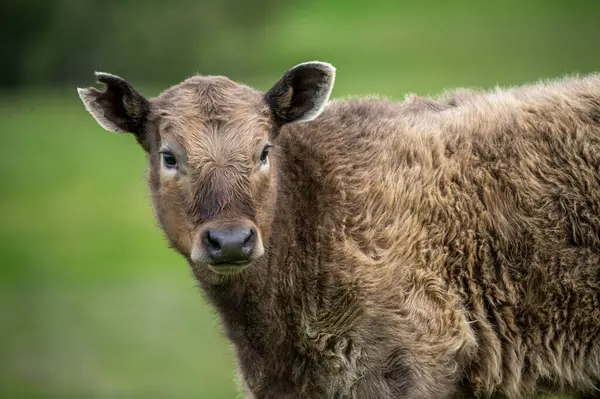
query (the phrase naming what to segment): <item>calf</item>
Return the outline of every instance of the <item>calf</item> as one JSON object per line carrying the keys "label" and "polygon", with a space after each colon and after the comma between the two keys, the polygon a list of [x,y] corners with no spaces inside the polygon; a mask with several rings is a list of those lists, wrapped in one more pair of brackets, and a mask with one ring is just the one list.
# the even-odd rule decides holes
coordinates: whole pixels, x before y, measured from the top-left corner
{"label": "calf", "polygon": [[95,74],[106,90],[78,89],[85,107],[105,130],[132,133],[149,157],[149,186],[157,219],[172,247],[185,257],[210,302],[217,309],[229,340],[235,345],[243,389],[249,398],[462,398],[480,396],[524,398],[543,390],[591,394],[600,378],[600,76],[573,78],[490,92],[456,91],[436,99],[412,98],[400,104],[372,98],[328,102],[336,71],[329,63],[309,62],[292,67],[266,94],[220,76],[194,76],[148,100],[123,79],[106,73]]}

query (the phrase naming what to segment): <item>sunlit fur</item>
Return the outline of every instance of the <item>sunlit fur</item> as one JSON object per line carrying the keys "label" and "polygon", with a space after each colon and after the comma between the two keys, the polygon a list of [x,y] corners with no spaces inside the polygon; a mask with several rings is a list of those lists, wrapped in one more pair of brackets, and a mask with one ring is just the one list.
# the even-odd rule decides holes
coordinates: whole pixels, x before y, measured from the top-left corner
{"label": "sunlit fur", "polygon": [[[283,125],[278,136],[260,93],[222,78],[194,77],[154,99],[146,133],[154,138],[154,149],[164,140],[176,140],[187,155],[187,171],[175,178],[162,178],[156,149],[150,150],[150,184],[157,215],[172,244],[188,258],[196,229],[205,219],[216,222],[242,218],[252,220],[260,229],[266,253],[242,272],[229,277],[192,264],[196,278],[221,317],[224,329],[236,350],[243,389],[250,398],[410,398],[531,397],[537,390],[590,391],[600,378],[600,76],[588,76],[488,92],[456,91],[434,99],[411,97],[401,104],[373,98],[331,102],[313,122]],[[253,172],[253,159],[270,135],[274,138],[269,173]]]}

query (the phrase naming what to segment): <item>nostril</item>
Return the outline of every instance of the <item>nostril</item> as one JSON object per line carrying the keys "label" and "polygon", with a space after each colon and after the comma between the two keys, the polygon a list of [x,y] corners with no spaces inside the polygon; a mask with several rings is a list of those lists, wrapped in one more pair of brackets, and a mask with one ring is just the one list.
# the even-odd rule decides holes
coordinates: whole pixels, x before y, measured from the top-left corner
{"label": "nostril", "polygon": [[243,242],[243,245],[246,245],[250,243],[254,238],[255,234],[256,234],[254,229],[249,229],[247,233],[246,237]]}
{"label": "nostril", "polygon": [[243,250],[245,253],[249,253],[253,251],[256,239],[256,233],[255,229],[249,229],[247,234],[243,242]]}
{"label": "nostril", "polygon": [[206,247],[212,251],[220,251],[221,249],[221,245],[218,239],[212,235],[211,236],[211,231],[208,231],[205,235],[204,239]]}

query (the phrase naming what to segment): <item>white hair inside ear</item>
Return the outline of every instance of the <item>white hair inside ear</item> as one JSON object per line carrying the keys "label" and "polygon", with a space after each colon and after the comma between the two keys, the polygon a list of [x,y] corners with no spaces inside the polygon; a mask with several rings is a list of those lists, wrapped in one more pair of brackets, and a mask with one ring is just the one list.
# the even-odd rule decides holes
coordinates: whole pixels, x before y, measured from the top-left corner
{"label": "white hair inside ear", "polygon": [[101,127],[110,132],[125,132],[120,127],[105,116],[103,107],[97,102],[99,91],[93,88],[78,88],[77,91],[80,98],[86,110],[88,111]]}
{"label": "white hair inside ear", "polygon": [[145,119],[149,111],[150,103],[140,94],[125,80],[116,75],[100,72],[95,72],[96,82],[105,85],[104,91],[99,90],[93,87],[87,88],[78,88],[77,92],[85,108],[101,127],[108,131],[115,132],[128,132],[141,135],[144,128]]}
{"label": "white hair inside ear", "polygon": [[265,100],[271,108],[276,119],[283,124],[288,123],[309,122],[318,117],[326,107],[334,85],[336,73],[336,69],[329,63],[317,61],[312,61],[296,65],[286,72],[281,78],[265,95]]}
{"label": "white hair inside ear", "polygon": [[317,118],[324,110],[328,102],[333,89],[336,75],[336,68],[332,65],[325,62],[314,61],[299,64],[293,68],[304,66],[304,65],[317,66],[321,69],[327,72],[327,79],[321,84],[319,86],[313,98],[314,106],[301,117],[295,121],[298,122],[308,122]]}

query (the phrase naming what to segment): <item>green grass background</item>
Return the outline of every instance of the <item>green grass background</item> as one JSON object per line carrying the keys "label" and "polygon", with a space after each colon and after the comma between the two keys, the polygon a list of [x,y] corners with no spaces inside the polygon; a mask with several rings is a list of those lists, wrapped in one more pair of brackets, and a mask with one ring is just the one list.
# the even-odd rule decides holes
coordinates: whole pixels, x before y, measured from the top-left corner
{"label": "green grass background", "polygon": [[[215,313],[207,306],[184,261],[168,248],[154,221],[145,182],[145,157],[131,136],[105,133],[84,110],[72,86],[35,88],[0,94],[0,397],[163,398],[236,398],[233,353],[220,331]],[[600,1],[507,1],[502,3],[422,1],[386,1],[365,3],[354,0],[324,2],[312,0],[291,5],[243,41],[247,48],[238,48],[236,35],[218,35],[223,51],[238,52],[241,65],[245,57],[261,57],[267,68],[260,74],[246,75],[241,67],[233,78],[266,90],[289,67],[299,62],[316,59],[332,62],[339,69],[333,97],[377,93],[401,100],[406,93],[434,94],[445,88],[462,86],[486,88],[519,84],[566,74],[600,71]],[[145,95],[155,95],[162,89],[148,82],[139,82]]]}

